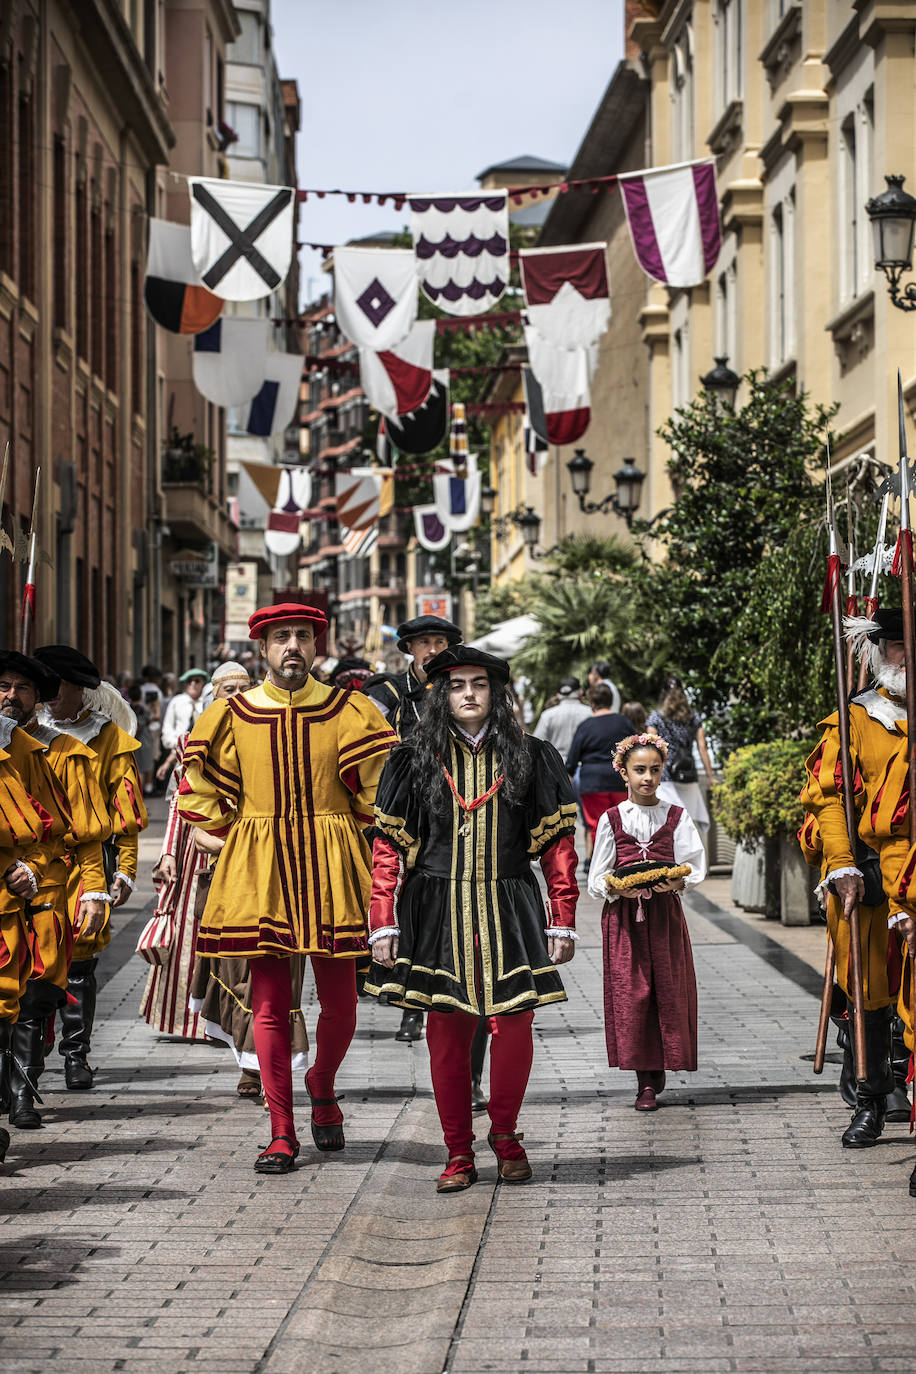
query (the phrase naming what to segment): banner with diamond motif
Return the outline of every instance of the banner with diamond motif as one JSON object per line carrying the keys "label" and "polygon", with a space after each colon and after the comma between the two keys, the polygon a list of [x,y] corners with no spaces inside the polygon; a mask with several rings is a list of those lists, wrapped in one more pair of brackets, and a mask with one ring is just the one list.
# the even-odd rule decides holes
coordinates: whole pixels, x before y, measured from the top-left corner
{"label": "banner with diamond motif", "polygon": [[414,255],[408,250],[342,247],[334,253],[335,310],[339,326],[349,341],[358,347],[381,351],[393,348],[408,336],[417,318],[417,275]]}
{"label": "banner with diamond motif", "polygon": [[508,192],[504,191],[477,193],[412,195],[408,197],[412,213],[414,248],[421,289],[432,302],[449,314],[463,316],[483,313],[502,297],[509,280]]}

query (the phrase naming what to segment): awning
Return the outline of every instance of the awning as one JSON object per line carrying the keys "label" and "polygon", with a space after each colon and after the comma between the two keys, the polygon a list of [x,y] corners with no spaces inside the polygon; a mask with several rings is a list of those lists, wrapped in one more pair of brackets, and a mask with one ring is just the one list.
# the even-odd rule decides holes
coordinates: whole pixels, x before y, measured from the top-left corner
{"label": "awning", "polygon": [[532,615],[524,614],[496,624],[483,636],[471,642],[471,646],[503,659],[508,659],[523,648],[530,638],[539,632],[541,628],[540,624]]}

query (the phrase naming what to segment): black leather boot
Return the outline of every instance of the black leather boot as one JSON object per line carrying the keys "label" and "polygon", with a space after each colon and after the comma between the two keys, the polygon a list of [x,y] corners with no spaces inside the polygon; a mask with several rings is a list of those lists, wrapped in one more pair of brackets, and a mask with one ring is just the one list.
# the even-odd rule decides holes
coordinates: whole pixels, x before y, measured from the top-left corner
{"label": "black leather boot", "polygon": [[96,970],[97,958],[72,963],[69,974],[68,991],[75,1001],[68,1000],[60,1012],[60,1034],[58,1050],[64,1056],[65,1086],[71,1090],[88,1090],[92,1088],[94,1071],[89,1064],[88,1059],[97,998]]}
{"label": "black leather boot", "polygon": [[886,1120],[892,1122],[910,1122],[911,1106],[908,1091],[907,1078],[909,1070],[910,1054],[906,1047],[903,1034],[904,1028],[899,1016],[895,1014],[892,1023],[892,1065],[895,1084],[894,1090],[888,1095],[886,1106]]}
{"label": "black leather boot", "polygon": [[472,1081],[471,1089],[472,1111],[477,1112],[486,1110],[488,1103],[488,1099],[481,1086],[489,1032],[487,1018],[481,1015],[473,1038],[470,1052]]}
{"label": "black leather boot", "polygon": [[851,1108],[856,1107],[856,1082],[852,1044],[850,1034],[850,1022],[847,1016],[847,1001],[844,993],[838,985],[834,984],[830,1016],[837,1030],[837,1046],[844,1052],[839,1082],[839,1091],[844,1102]]}
{"label": "black leather boot", "polygon": [[894,1090],[894,1078],[891,1060],[891,1031],[892,1007],[865,1012],[864,1024],[866,1047],[866,1078],[856,1084],[856,1105],[852,1120],[842,1137],[843,1148],[867,1148],[876,1145],[884,1128],[887,1094]]}
{"label": "black leather boot", "polygon": [[11,1067],[10,1054],[10,1047],[13,1023],[5,1020],[0,1020],[0,1113],[4,1113],[8,1110],[10,1102],[10,1071]]}
{"label": "black leather boot", "polygon": [[397,1042],[410,1043],[420,1040],[422,1036],[424,1018],[423,1011],[409,1008],[404,1010],[400,1026],[394,1037]]}
{"label": "black leather boot", "polygon": [[44,1065],[45,1027],[47,1014],[55,1004],[58,990],[38,980],[30,980],[20,1004],[19,1017],[12,1029],[9,1122],[18,1129],[39,1129],[43,1123],[34,1103],[41,1102],[37,1084]]}

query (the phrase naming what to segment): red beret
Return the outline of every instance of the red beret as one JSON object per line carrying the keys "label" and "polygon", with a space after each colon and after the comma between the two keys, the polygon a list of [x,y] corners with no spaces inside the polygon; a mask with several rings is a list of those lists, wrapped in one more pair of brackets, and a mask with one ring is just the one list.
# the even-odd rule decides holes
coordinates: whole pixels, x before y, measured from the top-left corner
{"label": "red beret", "polygon": [[307,621],[314,625],[316,639],[327,627],[327,618],[321,610],[302,603],[281,603],[259,608],[249,619],[250,638],[255,639],[264,637],[269,626],[273,624]]}

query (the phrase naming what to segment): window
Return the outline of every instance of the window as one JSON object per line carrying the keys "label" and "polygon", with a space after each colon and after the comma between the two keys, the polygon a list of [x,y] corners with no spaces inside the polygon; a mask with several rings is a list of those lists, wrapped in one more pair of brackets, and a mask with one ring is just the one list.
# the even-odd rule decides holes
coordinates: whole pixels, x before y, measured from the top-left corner
{"label": "window", "polygon": [[737,335],[737,263],[735,259],[718,276],[716,282],[716,356],[728,357],[734,370],[739,371],[737,353],[738,344]]}
{"label": "window", "polygon": [[694,119],[694,51],[692,27],[688,22],[683,28],[672,50],[673,73],[674,77],[671,87],[672,113],[672,138],[674,161],[688,160],[694,156],[695,142]]}
{"label": "window", "polygon": [[[0,267],[9,274],[13,269],[13,235],[14,209],[12,201],[13,175],[13,155],[14,143],[12,137],[2,137],[0,141]],[[10,130],[12,126],[11,94],[12,84],[9,64],[0,64],[0,127]]]}
{"label": "window", "polygon": [[213,37],[208,27],[205,35],[203,80],[204,110],[207,124],[212,126],[214,122],[213,79]]}
{"label": "window", "polygon": [[107,227],[104,237],[104,262],[105,378],[108,389],[113,392],[117,392],[119,375],[118,358],[118,308],[117,270],[114,227]]}
{"label": "window", "polygon": [[840,127],[839,208],[840,232],[840,275],[839,279],[840,303],[846,304],[869,287],[872,275],[872,265],[869,223],[863,207],[871,192],[874,132],[873,92],[870,87],[843,120]]}
{"label": "window", "polygon": [[141,415],[144,409],[143,398],[143,352],[145,315],[142,297],[143,269],[141,263],[134,257],[130,266],[131,355],[130,359],[131,391],[131,406],[134,414]]}
{"label": "window", "polygon": [[236,8],[236,12],[241,28],[240,36],[229,46],[227,55],[229,61],[244,64],[259,65],[261,61],[260,46],[261,20],[258,14]]}
{"label": "window", "polygon": [[101,377],[103,366],[103,305],[104,301],[103,278],[103,244],[101,207],[96,205],[91,209],[90,246],[90,298],[91,302],[90,325],[90,334],[91,366],[94,373]]}
{"label": "window", "polygon": [[742,0],[717,0],[715,11],[716,33],[716,83],[719,108],[722,112],[732,101],[739,100],[742,95],[743,35],[742,30]]}
{"label": "window", "polygon": [[81,161],[78,154],[76,158],[75,229],[75,254],[74,279],[82,285],[76,293],[77,352],[79,356],[88,362],[89,355],[89,305],[90,293],[88,279],[88,220],[86,182]]}
{"label": "window", "polygon": [[794,186],[785,198],[774,206],[771,214],[770,233],[770,278],[771,340],[770,349],[771,365],[776,368],[791,360],[795,355],[794,284],[794,227],[795,193]]}
{"label": "window", "polygon": [[247,157],[259,157],[261,152],[260,127],[260,108],[254,104],[229,101],[227,105],[227,122],[238,136],[238,141],[230,145],[229,151],[232,156]]}
{"label": "window", "polygon": [[35,294],[36,227],[35,222],[35,197],[36,193],[34,139],[34,107],[32,99],[20,97],[19,104],[18,230],[19,234],[19,285],[23,293],[34,300]]}
{"label": "window", "polygon": [[66,150],[64,138],[56,133],[53,140],[53,241],[52,246],[53,322],[56,327],[66,329],[68,321],[68,292],[67,259],[68,226],[66,172]]}

